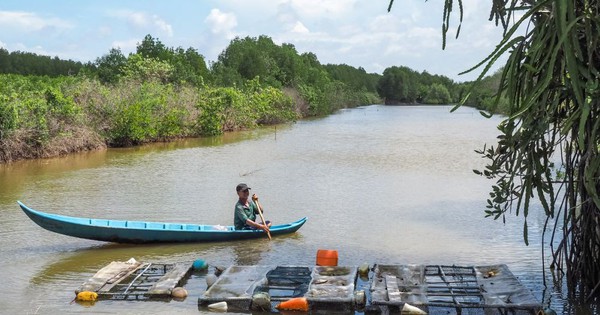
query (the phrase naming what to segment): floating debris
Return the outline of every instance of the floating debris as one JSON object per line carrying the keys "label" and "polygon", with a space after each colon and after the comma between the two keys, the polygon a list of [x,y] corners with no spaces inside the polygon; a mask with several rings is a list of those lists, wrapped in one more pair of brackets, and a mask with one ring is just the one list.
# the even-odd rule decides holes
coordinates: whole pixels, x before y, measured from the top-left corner
{"label": "floating debris", "polygon": [[228,308],[227,302],[221,301],[223,302],[219,302],[208,305],[208,309],[214,311],[219,311],[226,312]]}
{"label": "floating debris", "polygon": [[77,293],[76,298],[77,301],[96,301],[97,297],[98,299],[98,295],[96,292],[88,291],[84,291]]}
{"label": "floating debris", "polygon": [[428,313],[415,306],[405,303],[402,308],[401,310],[401,314],[406,315],[425,315]]}
{"label": "floating debris", "polygon": [[185,299],[188,295],[188,294],[187,290],[182,287],[176,287],[172,290],[171,295],[172,297],[178,299]]}
{"label": "floating debris", "polygon": [[269,294],[262,292],[257,292],[259,293],[255,293],[252,297],[252,301],[251,308],[252,310],[261,311],[270,311],[271,309],[271,300]]}
{"label": "floating debris", "polygon": [[375,265],[371,288],[371,301],[373,305],[379,305],[394,308],[402,308],[409,304],[423,310],[452,309],[459,314],[463,309],[498,310],[524,311],[524,313],[534,313],[542,307],[535,299],[532,293],[524,287],[520,283],[509,270],[507,265],[477,266],[409,265]]}
{"label": "floating debris", "polygon": [[279,310],[302,311],[307,312],[309,309],[309,303],[307,299],[308,298],[301,297],[303,298],[293,298],[282,302],[280,303],[275,307]]}
{"label": "floating debris", "polygon": [[[536,314],[543,311],[541,304],[535,300],[534,295],[518,281],[505,265],[479,266],[412,265],[370,265],[365,263],[358,267],[344,266],[233,266],[223,269],[211,265],[212,272],[194,273],[196,277],[204,277],[208,288],[198,296],[199,308],[207,307],[211,311],[226,312],[230,310],[268,312],[275,307],[284,311],[328,311],[348,313],[357,311],[372,314],[396,313],[421,315],[428,314]],[[99,271],[76,291],[78,303],[92,303],[97,299],[149,300],[154,298],[185,299],[189,294],[183,286],[194,269],[193,263],[173,264],[141,263],[133,259],[126,262],[113,262]]]}
{"label": "floating debris", "polygon": [[147,263],[143,264],[132,259],[127,262],[112,262],[100,270],[91,278],[82,284],[80,288],[76,290],[76,294],[82,293],[87,291],[96,293],[98,299],[115,299],[119,300],[130,299],[138,299],[142,300],[156,298],[169,298],[173,297],[172,292],[174,288],[181,285],[186,278],[190,275],[192,267],[191,264],[159,264]]}
{"label": "floating debris", "polygon": [[194,270],[203,270],[208,268],[208,264],[203,260],[201,259],[197,259],[199,260],[195,260],[192,265]]}

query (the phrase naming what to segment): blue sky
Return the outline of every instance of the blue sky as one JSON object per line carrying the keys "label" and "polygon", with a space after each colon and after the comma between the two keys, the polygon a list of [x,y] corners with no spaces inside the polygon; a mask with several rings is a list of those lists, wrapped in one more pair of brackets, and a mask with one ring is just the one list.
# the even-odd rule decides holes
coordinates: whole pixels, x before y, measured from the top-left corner
{"label": "blue sky", "polygon": [[0,5],[0,46],[10,51],[25,51],[85,62],[92,61],[117,47],[127,54],[132,52],[145,35],[150,34],[169,47],[192,47],[205,57],[207,62],[215,61],[233,38],[264,35],[271,37],[277,44],[292,43],[299,53],[314,52],[321,63],[344,64],[363,68],[368,72],[382,73],[385,68],[392,66],[406,66],[415,70],[448,76],[456,81],[474,80],[480,71],[458,77],[458,73],[471,67],[487,56],[501,39],[501,30],[487,20],[492,1],[464,0],[465,15],[459,39],[454,37],[459,15],[454,15],[446,50],[442,50],[441,24],[443,0],[396,0],[391,13],[387,12],[388,0],[363,1],[357,0],[224,0],[220,1],[182,0],[157,1],[153,0],[107,0],[99,1],[57,0],[47,1],[1,0]]}

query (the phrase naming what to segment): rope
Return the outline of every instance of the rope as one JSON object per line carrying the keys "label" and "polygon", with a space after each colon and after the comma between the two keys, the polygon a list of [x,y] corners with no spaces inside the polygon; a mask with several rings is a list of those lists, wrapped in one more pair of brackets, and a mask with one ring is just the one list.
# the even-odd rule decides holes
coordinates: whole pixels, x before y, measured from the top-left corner
{"label": "rope", "polygon": [[144,270],[133,279],[126,289],[123,294],[127,294],[128,291],[134,282],[152,265],[152,263],[148,263],[148,264]]}

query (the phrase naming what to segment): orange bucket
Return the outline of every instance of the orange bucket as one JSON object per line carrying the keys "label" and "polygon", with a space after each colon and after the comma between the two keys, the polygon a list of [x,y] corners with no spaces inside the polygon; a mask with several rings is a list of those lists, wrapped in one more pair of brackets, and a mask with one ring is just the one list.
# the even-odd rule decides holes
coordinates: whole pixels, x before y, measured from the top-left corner
{"label": "orange bucket", "polygon": [[337,266],[338,264],[338,252],[335,250],[326,250],[320,249],[317,252],[316,266]]}

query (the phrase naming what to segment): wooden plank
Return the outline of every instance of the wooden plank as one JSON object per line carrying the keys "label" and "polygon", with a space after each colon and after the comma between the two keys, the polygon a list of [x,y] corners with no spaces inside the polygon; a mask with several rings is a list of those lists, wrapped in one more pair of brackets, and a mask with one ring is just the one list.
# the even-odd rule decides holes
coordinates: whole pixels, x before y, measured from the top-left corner
{"label": "wooden plank", "polygon": [[107,284],[114,286],[113,284],[117,283],[129,274],[137,269],[140,265],[142,264],[136,261],[134,262],[118,262],[114,261],[100,270],[93,276],[80,286],[81,287],[76,290],[76,294],[83,291],[89,291],[98,292]]}
{"label": "wooden plank", "polygon": [[397,277],[392,275],[386,275],[385,277],[386,287],[388,295],[388,299],[391,301],[399,302],[402,300],[401,293],[398,286]]}
{"label": "wooden plank", "polygon": [[192,265],[190,264],[176,264],[175,266],[156,282],[148,291],[148,295],[170,295],[173,288],[177,286],[184,276],[185,276],[191,271]]}
{"label": "wooden plank", "polygon": [[141,265],[138,265],[137,267],[130,270],[124,274],[119,276],[117,280],[107,282],[105,286],[101,287],[98,291],[98,293],[103,293],[108,292],[115,286],[121,282],[122,280],[127,278],[141,267]]}

